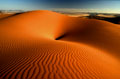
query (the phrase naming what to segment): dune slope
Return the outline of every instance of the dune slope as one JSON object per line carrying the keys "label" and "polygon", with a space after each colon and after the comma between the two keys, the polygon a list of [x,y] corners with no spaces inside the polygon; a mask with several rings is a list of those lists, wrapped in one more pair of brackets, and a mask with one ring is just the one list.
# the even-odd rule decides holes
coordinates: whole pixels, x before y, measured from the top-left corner
{"label": "dune slope", "polygon": [[120,43],[119,39],[120,33],[120,26],[104,21],[97,20],[93,19],[85,19],[73,17],[69,17],[64,15],[49,11],[30,11],[32,12],[28,12],[21,14],[9,17],[2,20],[0,20],[0,75],[0,79],[120,79],[120,65],[119,54],[120,50],[119,49]]}

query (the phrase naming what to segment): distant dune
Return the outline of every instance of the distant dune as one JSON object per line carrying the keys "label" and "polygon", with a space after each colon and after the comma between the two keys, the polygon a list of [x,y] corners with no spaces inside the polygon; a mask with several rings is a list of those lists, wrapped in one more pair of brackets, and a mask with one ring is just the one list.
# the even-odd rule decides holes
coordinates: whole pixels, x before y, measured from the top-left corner
{"label": "distant dune", "polygon": [[120,79],[120,29],[120,25],[115,24],[105,21],[98,20],[94,19],[90,19],[74,17],[70,17],[66,15],[61,14],[45,10],[42,10],[38,11],[33,11],[15,15],[10,16],[6,18],[0,20],[0,79]]}
{"label": "distant dune", "polygon": [[98,14],[97,16],[108,18],[115,18],[115,15],[108,15]]}
{"label": "distant dune", "polygon": [[87,16],[87,18],[94,19],[102,20],[114,23],[115,24],[120,24],[119,21],[120,23],[120,16],[119,15],[111,14],[112,15],[108,14],[110,15],[101,14],[95,15],[97,14],[92,14],[89,16]]}
{"label": "distant dune", "polygon": [[8,17],[12,15],[15,15],[13,14],[4,14],[0,13],[0,19],[2,19]]}

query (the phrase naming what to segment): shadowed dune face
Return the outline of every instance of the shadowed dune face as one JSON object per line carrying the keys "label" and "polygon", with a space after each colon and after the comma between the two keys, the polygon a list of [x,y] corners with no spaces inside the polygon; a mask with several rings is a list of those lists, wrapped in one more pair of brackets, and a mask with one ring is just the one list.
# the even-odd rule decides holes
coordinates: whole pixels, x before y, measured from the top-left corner
{"label": "shadowed dune face", "polygon": [[[120,79],[120,63],[119,56],[120,48],[119,50],[120,43],[119,39],[120,35],[120,26],[104,21],[97,20],[93,19],[78,18],[74,17],[70,17],[60,14],[48,11],[31,11],[33,12],[29,12],[13,16],[0,20],[0,38],[1,36],[0,43],[0,79]],[[118,56],[113,56],[113,55],[117,55]]]}
{"label": "shadowed dune face", "polygon": [[[119,58],[120,56],[120,52],[119,54],[120,50],[119,48],[120,46],[120,40],[119,42],[120,38],[119,39],[120,35],[120,26],[118,25],[117,25],[103,21],[101,21],[93,19],[89,20],[85,19],[82,22],[82,27],[83,27],[82,29],[78,27],[69,32],[65,37],[60,40],[64,40],[80,43],[85,43],[101,49],[104,50],[108,51],[109,52],[113,52],[113,54],[118,56]],[[79,22],[78,26],[80,24]]]}

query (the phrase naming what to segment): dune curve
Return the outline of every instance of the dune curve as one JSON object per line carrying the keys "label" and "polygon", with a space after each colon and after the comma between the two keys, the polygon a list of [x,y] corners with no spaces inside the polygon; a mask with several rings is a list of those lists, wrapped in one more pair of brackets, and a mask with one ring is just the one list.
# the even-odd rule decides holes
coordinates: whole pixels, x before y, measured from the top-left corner
{"label": "dune curve", "polygon": [[34,11],[28,12],[13,16],[0,20],[0,75],[0,79],[119,79],[120,77],[120,65],[119,53],[120,51],[119,47],[120,45],[120,37],[119,39],[120,33],[120,25],[113,24],[109,22],[99,20],[82,18],[72,17],[49,11],[44,10],[42,11]]}

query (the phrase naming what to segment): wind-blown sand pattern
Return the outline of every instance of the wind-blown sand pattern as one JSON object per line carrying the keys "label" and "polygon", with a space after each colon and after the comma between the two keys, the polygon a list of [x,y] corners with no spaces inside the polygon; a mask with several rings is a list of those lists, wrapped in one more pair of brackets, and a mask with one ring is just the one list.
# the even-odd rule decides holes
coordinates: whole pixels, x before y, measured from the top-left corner
{"label": "wind-blown sand pattern", "polygon": [[0,79],[120,79],[120,53],[119,55],[120,49],[119,50],[120,45],[120,25],[113,24],[109,22],[98,20],[73,17],[68,17],[68,16],[53,12],[49,11],[43,11],[33,11],[24,13],[17,15],[12,16],[7,18],[3,18],[0,22],[0,75]]}

